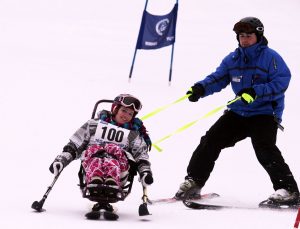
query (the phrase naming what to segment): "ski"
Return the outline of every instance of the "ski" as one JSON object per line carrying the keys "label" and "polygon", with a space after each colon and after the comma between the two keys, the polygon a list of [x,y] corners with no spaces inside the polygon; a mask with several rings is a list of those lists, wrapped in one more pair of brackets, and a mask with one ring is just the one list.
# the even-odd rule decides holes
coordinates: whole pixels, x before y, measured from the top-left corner
{"label": "ski", "polygon": [[93,211],[93,210],[85,214],[85,217],[88,219],[92,220],[96,220],[100,219],[101,213],[100,211]]}
{"label": "ski", "polygon": [[104,219],[108,220],[112,220],[113,221],[118,219],[119,217],[115,212],[105,211],[104,210],[103,215]]}
{"label": "ski", "polygon": [[[170,198],[163,198],[151,200],[149,200],[149,204],[153,205],[156,204],[161,204],[166,203],[164,204],[175,203],[181,201],[183,201],[175,198],[176,197],[172,197]],[[215,193],[204,193],[206,194],[202,194],[197,197],[190,199],[189,200],[191,201],[203,199],[211,199],[217,197],[219,197],[219,194]]]}
{"label": "ski", "polygon": [[297,202],[288,204],[281,204],[268,199],[263,201],[259,204],[260,209],[261,208],[271,209],[286,210],[298,210],[300,207],[300,198]]}
{"label": "ski", "polygon": [[285,210],[296,211],[300,207],[300,203],[292,204],[286,205],[288,204],[279,204],[269,200],[262,201],[261,203],[256,206],[238,205],[222,204],[204,203],[198,202],[191,200],[184,200],[183,203],[186,207],[193,209],[204,210],[211,210],[232,209],[243,209],[247,210],[256,209],[260,209],[279,210]]}
{"label": "ski", "polygon": [[204,203],[200,203],[192,201],[186,200],[184,200],[183,203],[186,207],[193,209],[202,210],[213,210],[230,209],[257,209],[257,207],[244,206],[226,205],[216,204]]}
{"label": "ski", "polygon": [[119,217],[115,212],[105,211],[107,210],[93,211],[93,210],[85,214],[85,217],[90,220],[98,220],[103,217],[101,217],[102,215],[105,220],[109,220],[114,221],[118,219]]}
{"label": "ski", "polygon": [[116,209],[114,209],[112,205],[107,203],[106,204],[100,203],[98,203],[94,205],[91,211],[85,214],[85,217],[90,220],[98,220],[103,217],[106,221],[107,220],[113,221],[118,219],[119,217],[117,213],[116,215]]}

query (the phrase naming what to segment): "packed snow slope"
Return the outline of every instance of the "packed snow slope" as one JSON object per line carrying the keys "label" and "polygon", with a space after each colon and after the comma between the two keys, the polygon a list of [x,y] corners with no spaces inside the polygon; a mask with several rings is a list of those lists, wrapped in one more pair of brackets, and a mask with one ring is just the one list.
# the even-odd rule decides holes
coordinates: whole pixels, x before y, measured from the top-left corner
{"label": "packed snow slope", "polygon": [[[0,0],[0,83],[1,169],[1,228],[29,228],[34,229],[107,227],[112,228],[229,228],[265,228],[279,229],[292,228],[297,213],[260,210],[195,211],[187,209],[182,203],[147,206],[152,215],[145,219],[138,217],[138,208],[141,203],[142,189],[136,178],[131,195],[123,202],[115,203],[119,210],[120,220],[115,222],[86,221],[84,215],[92,205],[87,199],[83,199],[79,190],[77,174],[81,162],[75,161],[66,168],[50,193],[44,205],[46,212],[36,214],[30,207],[34,200],[40,200],[54,178],[47,168],[73,133],[90,117],[95,102],[100,99],[112,99],[120,93],[132,93],[142,100],[143,106],[140,117],[183,96],[190,86],[216,69],[222,58],[237,47],[237,40],[232,29],[235,22],[246,16],[255,16],[261,19],[265,26],[265,35],[269,41],[269,46],[279,52],[288,64],[292,73],[292,79],[286,95],[286,107],[283,118],[284,132],[278,131],[278,145],[296,178],[300,183],[299,150],[299,128],[300,68],[299,64],[300,36],[300,4],[299,0],[274,1],[251,0],[205,1],[193,0],[179,1],[176,41],[175,45],[172,82],[169,87],[168,80],[171,46],[153,51],[138,50],[132,80],[128,83],[128,77],[145,2],[140,0],[123,1],[35,0]],[[229,199],[253,205],[268,197],[273,191],[269,178],[257,161],[249,138],[222,152],[203,192],[216,192]],[[189,159],[200,138],[222,113],[220,112],[177,134],[161,143],[162,153],[154,149],[150,152],[155,182],[148,189],[149,199],[173,196],[184,177]],[[189,122],[195,120],[215,108],[225,104],[235,96],[229,87],[221,92],[201,100],[197,103],[181,102],[144,121],[154,142]],[[159,15],[169,13],[175,1],[149,0],[148,11]],[[105,104],[103,108],[110,109]]]}

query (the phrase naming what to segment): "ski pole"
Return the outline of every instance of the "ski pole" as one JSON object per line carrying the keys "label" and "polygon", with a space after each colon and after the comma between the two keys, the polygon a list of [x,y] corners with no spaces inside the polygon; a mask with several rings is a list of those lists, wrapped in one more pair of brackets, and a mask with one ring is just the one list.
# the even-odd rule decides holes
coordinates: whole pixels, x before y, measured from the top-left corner
{"label": "ski pole", "polygon": [[32,208],[38,212],[39,212],[43,211],[42,206],[43,208],[44,203],[53,187],[58,178],[62,171],[60,171],[54,178],[51,184],[48,188],[44,195],[43,194],[43,198],[39,201],[34,201],[31,206],[31,208]]}
{"label": "ski pole", "polygon": [[143,202],[139,207],[139,216],[142,216],[151,215],[148,210],[147,204],[148,200],[147,192],[147,188],[143,186],[143,194],[142,198]]}

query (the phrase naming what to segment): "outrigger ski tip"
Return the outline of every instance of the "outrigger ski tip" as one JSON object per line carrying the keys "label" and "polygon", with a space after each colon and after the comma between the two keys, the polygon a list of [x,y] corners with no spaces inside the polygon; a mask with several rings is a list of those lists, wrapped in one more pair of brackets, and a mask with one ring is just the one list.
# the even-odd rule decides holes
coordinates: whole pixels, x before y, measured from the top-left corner
{"label": "outrigger ski tip", "polygon": [[42,212],[46,210],[44,209],[43,208],[43,203],[40,202],[42,201],[34,201],[31,206],[31,208],[35,210],[37,212]]}
{"label": "outrigger ski tip", "polygon": [[151,215],[148,210],[147,205],[148,204],[144,203],[140,205],[139,208],[138,213],[139,211],[139,216],[146,216]]}

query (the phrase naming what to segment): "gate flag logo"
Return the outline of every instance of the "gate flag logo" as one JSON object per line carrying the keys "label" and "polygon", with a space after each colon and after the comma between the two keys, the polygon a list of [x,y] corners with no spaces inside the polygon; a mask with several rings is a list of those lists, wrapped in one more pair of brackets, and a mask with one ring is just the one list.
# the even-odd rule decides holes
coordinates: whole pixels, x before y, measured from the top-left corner
{"label": "gate flag logo", "polygon": [[136,49],[157,49],[174,44],[175,42],[176,23],[177,19],[178,4],[176,3],[173,8],[171,12],[166,15],[153,15],[144,10],[140,29],[137,42]]}

